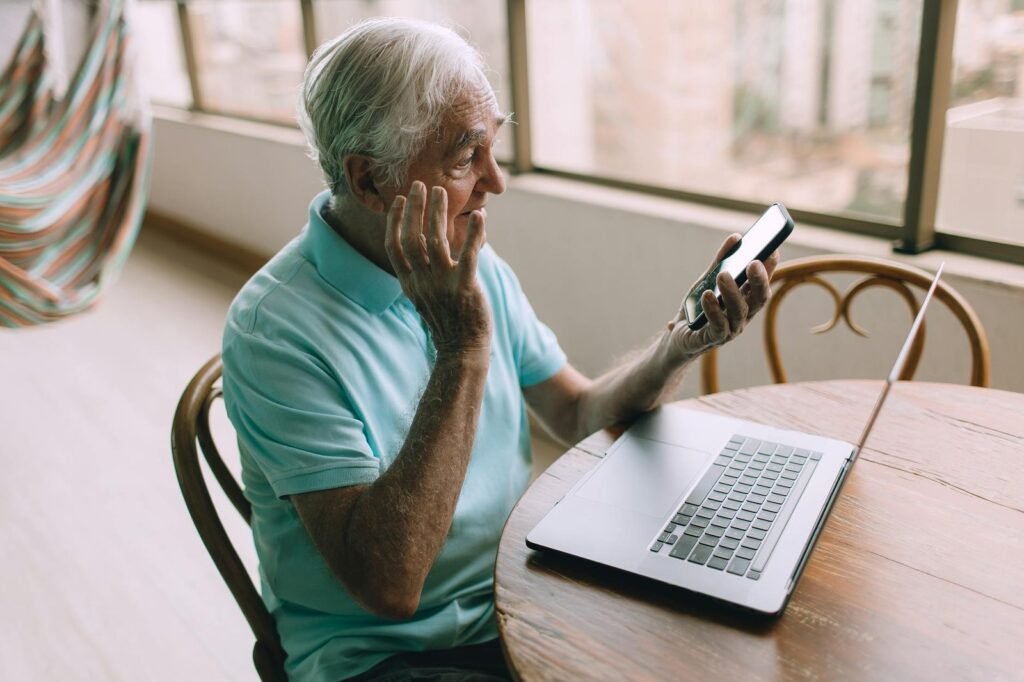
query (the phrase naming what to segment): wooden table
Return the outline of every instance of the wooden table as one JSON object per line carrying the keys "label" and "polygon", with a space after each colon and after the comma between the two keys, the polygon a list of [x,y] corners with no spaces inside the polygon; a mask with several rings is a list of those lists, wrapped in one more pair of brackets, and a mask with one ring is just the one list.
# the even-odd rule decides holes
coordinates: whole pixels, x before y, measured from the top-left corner
{"label": "wooden table", "polygon": [[[595,434],[563,455],[535,481],[510,516],[499,547],[495,586],[499,628],[511,669],[523,680],[640,679],[668,680],[835,679],[879,680],[1024,679],[1024,395],[994,390],[919,382],[896,384],[846,484],[786,611],[778,620],[755,620],[696,595],[589,563],[531,551],[525,545],[525,535],[567,490],[598,461],[615,437],[606,432]],[[682,405],[856,442],[882,383],[869,381],[836,381],[759,387],[684,401]]]}

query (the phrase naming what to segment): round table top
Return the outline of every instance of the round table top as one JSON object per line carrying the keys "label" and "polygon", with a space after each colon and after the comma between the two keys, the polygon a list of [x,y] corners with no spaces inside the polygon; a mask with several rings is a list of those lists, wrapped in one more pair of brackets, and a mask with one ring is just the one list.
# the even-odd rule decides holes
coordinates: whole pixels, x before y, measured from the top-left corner
{"label": "round table top", "polygon": [[[495,590],[499,629],[511,669],[523,680],[626,679],[868,679],[1019,679],[1024,673],[1024,498],[1024,394],[953,385],[903,381],[895,385],[862,452],[851,471],[785,612],[778,619],[756,620],[691,593],[591,563],[533,551],[525,547],[525,535],[572,485],[598,462],[616,436],[606,431],[595,434],[568,451],[534,482],[513,511],[502,535],[496,566]],[[856,442],[882,385],[877,381],[830,381],[766,386],[710,395],[677,403],[682,406]]]}

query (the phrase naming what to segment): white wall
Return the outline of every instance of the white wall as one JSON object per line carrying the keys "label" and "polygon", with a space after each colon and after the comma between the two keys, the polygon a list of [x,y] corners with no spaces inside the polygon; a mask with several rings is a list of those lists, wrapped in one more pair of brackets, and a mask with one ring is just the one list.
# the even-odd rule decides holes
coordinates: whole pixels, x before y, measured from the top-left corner
{"label": "white wall", "polygon": [[[653,336],[675,312],[686,288],[703,270],[726,234],[747,228],[754,217],[542,176],[511,177],[508,192],[489,203],[489,240],[517,272],[540,317],[555,330],[573,363],[593,375]],[[272,253],[294,236],[303,225],[309,200],[322,186],[316,167],[304,155],[298,131],[163,111],[155,123],[156,154],[150,206],[259,252]],[[889,290],[867,291],[855,306],[853,318],[871,333],[869,340],[858,339],[844,327],[816,339],[806,329],[829,318],[831,304],[823,292],[807,288],[794,292],[780,316],[784,354],[792,380],[848,377],[879,378],[885,375],[911,319],[904,304]],[[952,254],[933,253],[901,259],[928,269],[947,259],[948,280],[973,304],[987,329],[993,350],[993,386],[1024,392],[1024,358],[1018,349],[1024,339],[1024,268]],[[968,375],[967,342],[954,320],[942,307],[929,315],[928,342],[918,379],[966,383]],[[759,321],[725,350],[722,361],[723,389],[769,382]],[[783,252],[786,258],[833,252],[862,253],[893,257],[886,242],[800,225]],[[696,372],[683,389],[688,396],[698,392]]]}

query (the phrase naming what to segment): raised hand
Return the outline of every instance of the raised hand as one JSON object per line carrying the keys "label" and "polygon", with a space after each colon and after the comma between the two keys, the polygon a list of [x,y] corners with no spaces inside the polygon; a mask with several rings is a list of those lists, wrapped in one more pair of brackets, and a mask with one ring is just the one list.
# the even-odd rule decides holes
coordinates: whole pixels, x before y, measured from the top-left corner
{"label": "raised hand", "polygon": [[[667,324],[674,344],[687,358],[730,341],[741,333],[749,320],[767,303],[771,296],[770,279],[779,261],[779,253],[775,250],[764,263],[756,261],[749,264],[746,269],[747,281],[740,288],[729,273],[719,272],[716,280],[722,299],[721,305],[712,290],[703,292],[701,303],[708,322],[701,328],[693,331],[689,328],[682,305],[676,317]],[[741,239],[740,234],[732,234],[725,240],[702,279],[707,276]]]}
{"label": "raised hand", "polygon": [[485,241],[485,220],[481,211],[474,211],[470,217],[466,238],[457,260],[452,258],[447,237],[447,194],[441,186],[432,187],[428,208],[426,186],[417,180],[412,186],[407,197],[397,196],[389,209],[384,246],[404,292],[426,323],[438,353],[452,353],[489,352],[490,336],[490,314],[487,303],[476,277],[477,256]]}

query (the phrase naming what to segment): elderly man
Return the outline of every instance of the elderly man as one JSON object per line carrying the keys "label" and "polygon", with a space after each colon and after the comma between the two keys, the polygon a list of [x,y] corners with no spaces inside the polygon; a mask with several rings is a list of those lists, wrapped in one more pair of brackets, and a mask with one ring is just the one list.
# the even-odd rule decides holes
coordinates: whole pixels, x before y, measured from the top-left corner
{"label": "elderly man", "polygon": [[703,301],[710,324],[693,333],[678,314],[643,353],[594,381],[568,365],[552,331],[539,322],[510,268],[485,243],[486,202],[506,187],[491,147],[506,116],[499,112],[479,55],[452,31],[428,23],[380,18],[362,23],[319,49],[306,70],[301,113],[305,134],[331,188],[313,199],[306,229],[246,284],[230,309],[223,346],[225,402],[238,435],[266,604],[276,618],[291,677],[304,680],[377,679],[494,679],[508,676],[496,640],[492,587],[493,565],[502,524],[528,482],[531,458],[526,406],[566,444],[657,406],[700,352],[734,337],[769,297],[769,273],[777,259],[751,265],[742,291],[728,275],[719,277],[724,306],[708,291]]}

